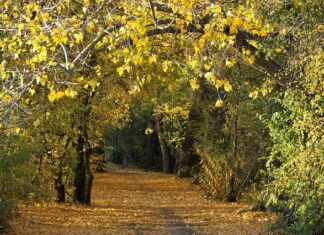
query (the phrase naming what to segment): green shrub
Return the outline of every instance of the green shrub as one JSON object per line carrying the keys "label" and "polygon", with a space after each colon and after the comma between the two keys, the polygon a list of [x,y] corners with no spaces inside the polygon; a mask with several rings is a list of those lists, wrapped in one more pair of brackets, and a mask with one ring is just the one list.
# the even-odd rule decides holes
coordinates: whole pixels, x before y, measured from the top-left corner
{"label": "green shrub", "polygon": [[3,231],[9,227],[8,223],[8,219],[12,218],[15,212],[15,207],[20,200],[28,201],[34,200],[42,196],[42,189],[36,185],[32,183],[34,177],[35,171],[34,167],[30,161],[32,156],[30,147],[21,139],[17,137],[12,137],[9,144],[7,143],[1,143],[0,162],[0,232]]}
{"label": "green shrub", "polygon": [[282,217],[276,225],[286,228],[289,233],[298,234],[320,234],[323,232],[324,204],[323,200],[324,196],[323,162],[323,138],[320,121],[322,122],[321,112],[314,112],[319,106],[315,103],[322,101],[312,99],[300,94],[305,91],[287,91],[283,103],[283,110],[277,113],[273,116],[269,125],[271,137],[274,143],[270,157],[267,165],[269,174],[272,179],[268,186],[272,193],[268,205],[274,206],[284,213]]}

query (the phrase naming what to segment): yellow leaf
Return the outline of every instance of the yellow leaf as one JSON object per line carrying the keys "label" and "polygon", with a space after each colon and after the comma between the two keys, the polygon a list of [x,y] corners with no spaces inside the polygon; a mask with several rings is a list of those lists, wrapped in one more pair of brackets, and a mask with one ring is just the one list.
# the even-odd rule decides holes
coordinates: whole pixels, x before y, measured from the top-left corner
{"label": "yellow leaf", "polygon": [[82,82],[84,79],[84,77],[82,76],[80,77],[78,77],[77,80],[78,82]]}
{"label": "yellow leaf", "polygon": [[[133,56],[133,61],[135,65],[142,65],[143,63],[143,59],[140,55],[137,55]],[[117,61],[118,63],[118,60]]]}
{"label": "yellow leaf", "polygon": [[122,66],[117,68],[117,73],[120,75],[118,76],[122,76],[124,73],[124,67]]}
{"label": "yellow leaf", "polygon": [[256,99],[258,96],[259,91],[258,93],[258,91],[254,91],[250,93],[249,96],[250,97],[254,99]]}
{"label": "yellow leaf", "polygon": [[157,55],[154,54],[150,56],[149,59],[149,64],[155,63],[157,60]]}
{"label": "yellow leaf", "polygon": [[60,99],[64,97],[65,93],[66,92],[60,91],[56,93],[56,99]]}
{"label": "yellow leaf", "polygon": [[115,56],[112,60],[113,63],[115,64],[119,62],[119,59],[116,57]]}
{"label": "yellow leaf", "polygon": [[66,89],[64,92],[66,97],[72,98],[76,98],[75,97],[77,94],[77,92],[73,90]]}
{"label": "yellow leaf", "polygon": [[251,64],[253,64],[255,60],[255,58],[256,57],[252,56],[248,58],[248,62]]}
{"label": "yellow leaf", "polygon": [[126,47],[123,49],[123,54],[126,55],[130,53],[129,49]]}
{"label": "yellow leaf", "polygon": [[56,93],[53,91],[51,91],[48,96],[48,98],[50,102],[54,102],[56,99]]}
{"label": "yellow leaf", "polygon": [[131,68],[129,64],[125,65],[124,66],[124,70],[127,70],[125,71],[130,72]]}
{"label": "yellow leaf", "polygon": [[83,41],[83,37],[84,37],[82,33],[77,33],[79,34],[75,34],[73,35],[76,40],[77,45],[78,44],[82,42]]}
{"label": "yellow leaf", "polygon": [[121,17],[121,22],[122,24],[126,24],[127,22],[127,17],[125,15]]}
{"label": "yellow leaf", "polygon": [[95,31],[93,30],[97,27],[96,26],[94,21],[90,21],[87,26],[86,29],[89,33],[90,32]]}
{"label": "yellow leaf", "polygon": [[38,127],[40,124],[40,120],[38,119],[34,121],[33,124],[34,127]]}
{"label": "yellow leaf", "polygon": [[225,81],[223,80],[216,80],[216,85],[214,86],[218,89],[224,85],[225,83]]}
{"label": "yellow leaf", "polygon": [[24,103],[28,105],[29,105],[30,101],[30,99],[28,98],[24,100]]}
{"label": "yellow leaf", "polygon": [[222,107],[223,104],[222,99],[221,101],[220,99],[216,101],[215,106],[215,107],[219,108]]}
{"label": "yellow leaf", "polygon": [[168,70],[168,61],[164,61],[162,65],[162,70],[165,72],[169,71]]}
{"label": "yellow leaf", "polygon": [[232,68],[236,63],[236,61],[235,60],[231,61],[232,60],[226,60],[226,62],[225,62],[227,67],[230,68]]}
{"label": "yellow leaf", "polygon": [[148,135],[153,133],[154,132],[152,128],[148,128],[145,130],[145,134]]}
{"label": "yellow leaf", "polygon": [[206,70],[211,70],[209,69],[213,66],[210,64],[205,64],[204,66]]}
{"label": "yellow leaf", "polygon": [[194,69],[196,68],[199,63],[199,61],[197,60],[193,60],[188,63],[191,68]]}
{"label": "yellow leaf", "polygon": [[41,86],[45,86],[47,79],[48,78],[47,75],[42,75],[44,76],[39,77],[41,76],[36,77],[36,80],[37,84],[41,84]]}
{"label": "yellow leaf", "polygon": [[227,80],[224,85],[224,89],[226,92],[230,92],[232,90],[232,86]]}
{"label": "yellow leaf", "polygon": [[20,132],[20,128],[18,127],[15,128],[15,133],[18,135]]}
{"label": "yellow leaf", "polygon": [[206,72],[208,73],[204,73],[206,74],[204,75],[207,80],[207,81],[212,82],[214,82],[216,79],[215,75],[211,72]]}
{"label": "yellow leaf", "polygon": [[279,35],[283,36],[286,35],[287,31],[288,33],[288,28],[284,27],[283,29],[282,27],[279,31]]}
{"label": "yellow leaf", "polygon": [[200,86],[195,79],[191,79],[190,81],[189,79],[190,86],[191,86],[193,90],[195,90],[199,89]]}
{"label": "yellow leaf", "polygon": [[304,5],[302,4],[304,4],[302,0],[295,0],[293,1],[294,3],[295,8],[296,7],[300,7]]}
{"label": "yellow leaf", "polygon": [[84,0],[84,4],[87,8],[90,4],[90,0]]}
{"label": "yellow leaf", "polygon": [[36,93],[35,89],[30,89],[29,91],[32,96]]}
{"label": "yellow leaf", "polygon": [[275,47],[275,52],[280,53],[282,52],[282,48],[278,47],[276,49]]}
{"label": "yellow leaf", "polygon": [[45,22],[49,20],[50,16],[48,12],[46,12],[42,14],[42,18]]}
{"label": "yellow leaf", "polygon": [[245,50],[243,53],[244,55],[249,56],[251,53],[251,51],[249,50]]}

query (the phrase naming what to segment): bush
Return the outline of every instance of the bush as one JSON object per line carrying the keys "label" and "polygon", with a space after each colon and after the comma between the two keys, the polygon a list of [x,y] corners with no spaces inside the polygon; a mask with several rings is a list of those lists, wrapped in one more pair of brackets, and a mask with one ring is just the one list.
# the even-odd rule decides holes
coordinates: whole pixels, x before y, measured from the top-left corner
{"label": "bush", "polygon": [[289,232],[296,234],[323,234],[324,229],[323,224],[324,211],[323,164],[323,132],[321,127],[323,119],[323,112],[321,106],[322,101],[318,95],[322,91],[312,91],[308,86],[322,78],[308,73],[299,89],[292,89],[285,92],[284,98],[281,102],[282,106],[282,111],[275,113],[272,117],[269,123],[270,133],[274,144],[273,145],[270,158],[267,164],[269,174],[273,181],[268,186],[272,192],[271,201],[267,204],[277,207],[283,212],[283,217],[277,224],[287,228]]}
{"label": "bush", "polygon": [[22,200],[27,201],[34,200],[42,196],[41,192],[42,192],[41,188],[36,185],[31,183],[34,176],[35,170],[30,161],[32,155],[31,150],[19,137],[14,137],[10,140],[10,144],[6,143],[1,145],[0,160],[0,232],[2,232],[9,227],[8,221],[14,214],[17,203]]}

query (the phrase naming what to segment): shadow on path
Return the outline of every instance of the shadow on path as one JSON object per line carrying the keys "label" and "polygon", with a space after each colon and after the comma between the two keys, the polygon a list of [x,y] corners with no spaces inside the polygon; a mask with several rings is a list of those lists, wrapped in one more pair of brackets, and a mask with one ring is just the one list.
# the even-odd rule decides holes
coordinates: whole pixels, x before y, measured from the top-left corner
{"label": "shadow on path", "polygon": [[177,216],[172,209],[168,208],[162,208],[159,210],[159,214],[166,220],[169,221],[168,223],[171,235],[191,235],[195,234],[194,230],[187,225],[180,216]]}

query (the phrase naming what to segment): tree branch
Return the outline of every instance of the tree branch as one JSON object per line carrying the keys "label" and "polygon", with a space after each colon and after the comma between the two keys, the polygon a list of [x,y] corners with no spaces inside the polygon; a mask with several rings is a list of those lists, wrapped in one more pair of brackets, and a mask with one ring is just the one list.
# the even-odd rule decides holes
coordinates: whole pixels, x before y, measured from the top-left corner
{"label": "tree branch", "polygon": [[152,16],[155,22],[155,26],[159,26],[158,25],[157,17],[156,17],[154,8],[152,0],[149,0],[149,3],[152,14]]}
{"label": "tree branch", "polygon": [[[248,40],[254,39],[257,37],[245,31],[238,31],[234,45],[241,53],[243,48],[247,49],[254,53],[258,51],[255,47],[248,43]],[[267,61],[266,56],[263,52],[259,52],[259,56],[258,57],[255,61],[256,64],[262,67],[272,74],[278,72],[282,69],[280,65],[274,61],[272,60],[268,60]]]}
{"label": "tree branch", "polygon": [[181,30],[175,27],[169,26],[171,27],[163,28],[157,28],[150,30],[146,32],[146,36],[151,36],[163,34],[168,33],[172,33],[177,34],[181,32]]}
{"label": "tree branch", "polygon": [[[81,59],[85,58],[85,57],[91,49],[107,35],[123,26],[121,25],[123,24],[118,23],[114,25],[101,31],[83,50],[76,56],[71,65],[71,67],[69,67],[67,63],[66,66],[59,64],[59,65],[64,71],[70,75],[73,74],[75,66],[76,66]],[[65,49],[64,51],[66,58],[66,62],[67,60],[67,54]]]}
{"label": "tree branch", "polygon": [[[59,65],[65,72],[71,75],[73,72],[75,67],[81,59],[83,59],[96,44],[102,40],[105,36],[119,28],[122,27],[122,23],[117,23],[111,27],[103,30],[79,53],[73,61],[71,67],[61,65]],[[257,48],[254,47],[248,43],[248,39],[258,39],[260,38],[247,32],[241,30],[240,29],[236,35],[236,39],[234,45],[238,50],[242,52],[243,48],[249,49],[252,52],[258,52]],[[173,9],[169,7],[165,4],[159,3],[153,3],[152,0],[149,0],[149,4],[143,4],[151,9],[153,18],[156,26],[160,23],[155,14],[155,10],[164,12],[172,14],[177,17],[183,18],[182,14],[174,13]],[[146,32],[146,36],[150,37],[155,35],[159,35],[167,33],[179,34],[181,31],[179,28],[172,26],[173,20],[168,19],[166,20],[160,21],[164,23],[168,22],[170,24],[164,28],[157,27]],[[266,59],[265,53],[259,53],[259,57],[256,61],[256,64],[266,69],[270,73],[275,73],[281,70],[281,66],[274,61]],[[197,29],[193,24],[188,26],[186,29],[188,33],[189,32],[204,33],[204,29],[205,25],[209,23],[212,18],[211,16],[206,16],[200,20],[201,29]],[[226,26],[224,30],[225,34],[230,34],[229,30],[229,26]],[[67,55],[66,50],[63,49],[65,54],[66,63],[68,59]]]}

